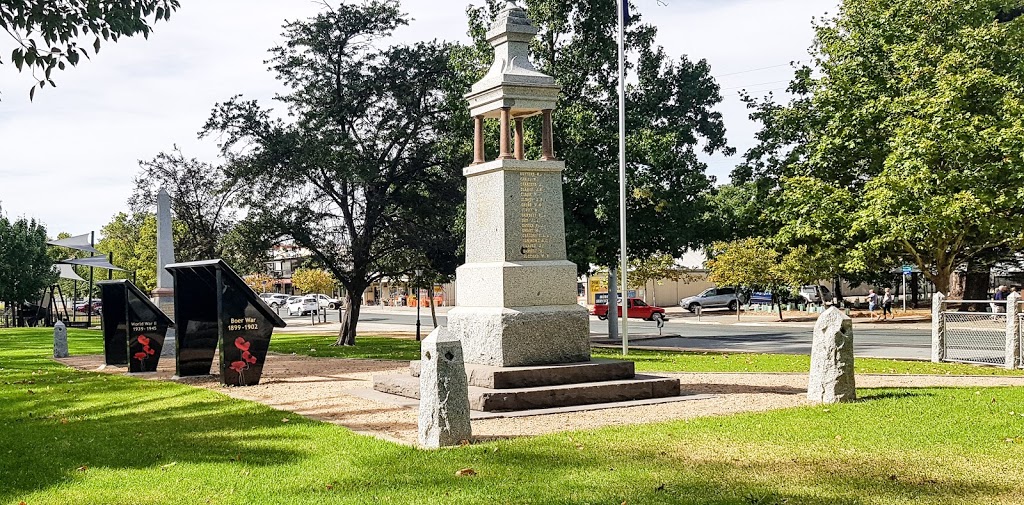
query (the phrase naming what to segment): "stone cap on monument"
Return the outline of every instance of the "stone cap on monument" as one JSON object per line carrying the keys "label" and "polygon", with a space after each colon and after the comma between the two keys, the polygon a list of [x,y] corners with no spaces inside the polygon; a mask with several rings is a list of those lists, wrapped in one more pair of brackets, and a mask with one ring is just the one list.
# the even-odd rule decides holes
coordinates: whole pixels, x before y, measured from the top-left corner
{"label": "stone cap on monument", "polygon": [[494,62],[485,77],[471,87],[471,92],[467,95],[472,115],[493,118],[499,117],[501,108],[510,108],[512,117],[527,117],[539,114],[542,110],[554,110],[561,89],[554,78],[537,70],[529,59],[529,44],[540,31],[527,16],[525,10],[509,0],[498,14],[487,34],[487,40],[495,49]]}

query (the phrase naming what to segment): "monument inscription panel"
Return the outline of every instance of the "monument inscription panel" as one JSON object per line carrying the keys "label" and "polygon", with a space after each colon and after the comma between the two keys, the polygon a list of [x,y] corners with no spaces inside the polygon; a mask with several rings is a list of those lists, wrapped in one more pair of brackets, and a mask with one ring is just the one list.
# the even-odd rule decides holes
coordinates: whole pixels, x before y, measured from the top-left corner
{"label": "monument inscription panel", "polygon": [[543,221],[546,209],[550,207],[549,194],[537,173],[525,172],[519,172],[520,198],[520,231],[521,245],[520,252],[524,260],[545,260],[554,259],[550,245],[554,238],[548,231]]}

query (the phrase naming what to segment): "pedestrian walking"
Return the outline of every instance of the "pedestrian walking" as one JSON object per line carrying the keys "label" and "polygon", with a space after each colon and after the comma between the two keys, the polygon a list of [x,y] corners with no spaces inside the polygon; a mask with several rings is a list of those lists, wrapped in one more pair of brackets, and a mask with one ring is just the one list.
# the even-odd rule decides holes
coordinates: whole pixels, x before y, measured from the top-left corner
{"label": "pedestrian walking", "polygon": [[891,288],[885,288],[884,293],[882,299],[882,320],[887,319],[887,315],[890,317],[894,318],[892,311],[892,305],[895,299],[895,298],[890,289]]}
{"label": "pedestrian walking", "polygon": [[1006,310],[1006,306],[1005,302],[1009,293],[1008,287],[1004,285],[999,285],[996,289],[993,295],[993,301],[990,305],[993,313],[1004,313]]}
{"label": "pedestrian walking", "polygon": [[875,290],[871,288],[867,297],[869,313],[869,318],[875,321],[876,317],[875,311],[878,307],[879,297]]}

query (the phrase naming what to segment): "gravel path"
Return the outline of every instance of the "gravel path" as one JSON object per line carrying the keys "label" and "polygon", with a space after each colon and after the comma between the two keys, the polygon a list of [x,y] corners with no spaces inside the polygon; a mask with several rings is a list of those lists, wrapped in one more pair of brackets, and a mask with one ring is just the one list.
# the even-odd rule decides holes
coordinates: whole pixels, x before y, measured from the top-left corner
{"label": "gravel path", "polygon": [[[413,444],[417,437],[417,410],[396,403],[367,399],[364,392],[372,387],[372,375],[408,369],[407,362],[321,358],[272,354],[265,367],[261,384],[248,387],[225,387],[214,377],[185,379],[180,382],[217,391],[234,398],[256,401],[281,410],[291,411],[307,417],[344,426],[354,431],[402,443]],[[809,405],[805,399],[807,374],[707,373],[673,373],[660,375],[680,378],[683,394],[715,395],[709,398],[658,404],[514,418],[473,420],[473,434],[480,440],[534,435],[615,425],[635,424],[776,409]],[[1024,386],[1024,377],[857,375],[857,386],[864,388],[887,387],[965,387]],[[66,365],[83,370],[125,374],[125,367],[102,367],[102,356],[79,356],[58,360]],[[163,359],[157,373],[143,376],[152,380],[169,380],[173,374],[173,360]]]}

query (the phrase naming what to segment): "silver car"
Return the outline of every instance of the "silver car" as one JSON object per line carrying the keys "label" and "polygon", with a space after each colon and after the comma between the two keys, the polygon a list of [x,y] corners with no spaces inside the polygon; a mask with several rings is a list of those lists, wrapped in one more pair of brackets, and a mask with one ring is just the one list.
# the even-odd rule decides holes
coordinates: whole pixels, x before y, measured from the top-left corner
{"label": "silver car", "polygon": [[728,310],[735,311],[743,301],[742,294],[738,295],[735,288],[727,287],[709,288],[695,296],[684,298],[680,301],[680,306],[691,312],[696,312],[699,307],[701,310],[715,308],[727,308]]}

